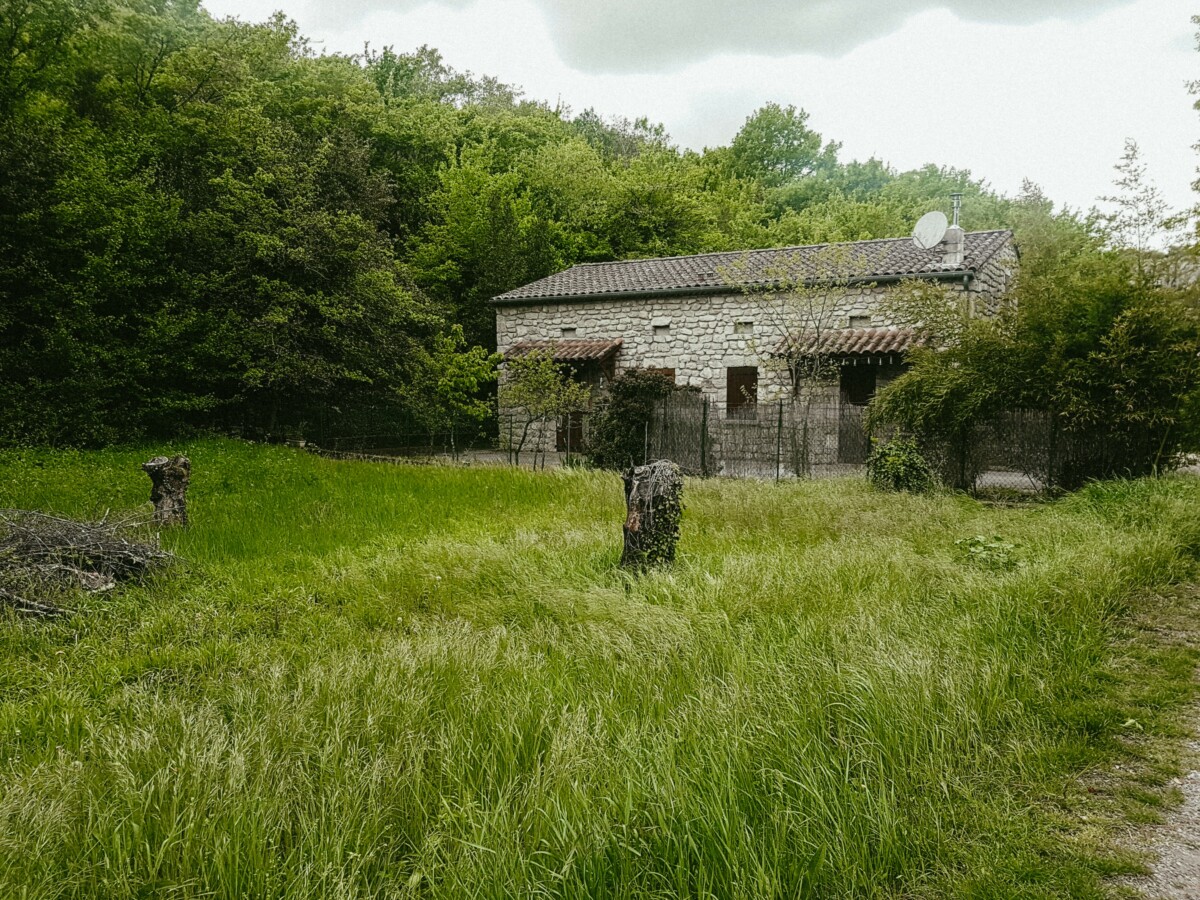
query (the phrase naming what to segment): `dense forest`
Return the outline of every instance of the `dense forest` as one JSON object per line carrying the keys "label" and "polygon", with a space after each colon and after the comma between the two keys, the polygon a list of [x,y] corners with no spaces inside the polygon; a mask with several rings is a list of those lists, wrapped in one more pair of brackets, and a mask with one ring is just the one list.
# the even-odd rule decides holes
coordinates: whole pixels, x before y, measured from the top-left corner
{"label": "dense forest", "polygon": [[87,445],[213,429],[256,436],[302,434],[319,420],[323,429],[422,421],[448,392],[469,398],[494,337],[489,297],[576,262],[903,235],[920,215],[963,191],[968,228],[1014,227],[1031,270],[1106,240],[1095,221],[1054,209],[1035,187],[1007,199],[967,172],[936,165],[901,173],[876,160],[844,161],[838,143],[813,131],[803,110],[771,104],[751,113],[728,145],[697,152],[678,148],[660,126],[549,106],[489,77],[453,70],[428,46],[407,53],[369,48],[354,56],[317,53],[282,15],[258,24],[212,18],[193,0],[0,0],[0,442]]}

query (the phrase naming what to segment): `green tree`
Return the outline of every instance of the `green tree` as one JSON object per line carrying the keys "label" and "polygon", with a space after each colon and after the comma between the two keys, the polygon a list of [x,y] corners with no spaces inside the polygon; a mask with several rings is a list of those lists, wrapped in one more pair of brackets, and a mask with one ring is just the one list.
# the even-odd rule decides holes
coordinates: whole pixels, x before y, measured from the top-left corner
{"label": "green tree", "polygon": [[821,135],[808,127],[809,114],[791,105],[784,107],[772,102],[759,109],[748,118],[730,146],[731,169],[739,177],[757,180],[770,187],[778,187],[788,182],[814,174],[821,167],[829,167],[835,163],[839,145],[832,142],[824,143]]}
{"label": "green tree", "polygon": [[11,197],[33,193],[0,214],[12,217],[0,279],[4,301],[0,363],[7,403],[0,415],[0,433],[52,442],[105,442],[208,425],[280,434],[353,405],[392,403],[423,343],[439,330],[440,316],[407,285],[384,230],[392,200],[387,178],[372,165],[368,136],[385,107],[362,70],[348,59],[312,57],[292,25],[278,18],[260,26],[213,22],[195,3],[145,2],[115,5],[113,14],[69,35],[55,74],[39,83],[66,102],[37,102],[30,87],[21,103],[9,104],[0,154],[14,166],[0,176],[0,191]]}
{"label": "green tree", "polygon": [[443,171],[441,188],[432,201],[436,216],[413,243],[411,260],[417,279],[428,292],[447,307],[471,343],[495,347],[494,317],[488,302],[494,296],[555,271],[563,262],[558,243],[559,233],[550,222],[535,213],[528,197],[521,194],[518,173],[491,174],[482,158],[465,160]]}
{"label": "green tree", "polygon": [[469,72],[459,72],[446,64],[440,52],[425,44],[410,53],[396,53],[393,47],[388,46],[379,51],[372,51],[368,46],[364,51],[363,60],[371,80],[386,102],[402,102],[417,99],[426,99],[459,107],[472,104],[514,105],[521,95],[520,91],[489,76],[477,77]]}
{"label": "green tree", "polygon": [[438,434],[448,435],[452,454],[457,454],[460,436],[472,430],[477,431],[493,410],[482,394],[486,386],[495,381],[500,357],[477,346],[468,348],[461,326],[454,325],[447,331],[435,336],[422,364],[401,390],[407,406],[429,434],[432,442]]}
{"label": "green tree", "polygon": [[707,223],[698,197],[701,172],[694,162],[666,149],[643,153],[620,170],[605,230],[612,255],[617,258],[647,257],[693,253],[706,249],[704,242]]}
{"label": "green tree", "polygon": [[79,36],[97,27],[109,13],[107,0],[0,0],[0,115],[11,114],[13,107],[22,104],[45,90],[66,88],[73,72],[72,58],[76,51]]}
{"label": "green tree", "polygon": [[854,199],[836,191],[798,212],[788,209],[770,225],[772,243],[796,245],[847,242],[892,237],[911,229],[914,220],[911,207],[893,200],[876,197],[869,199]]}
{"label": "green tree", "polygon": [[1100,198],[1113,209],[1100,215],[1112,245],[1132,254],[1139,279],[1151,280],[1155,278],[1158,245],[1166,236],[1172,213],[1157,187],[1148,177],[1147,167],[1141,158],[1140,149],[1135,139],[1127,139],[1122,157],[1115,167],[1117,174],[1114,184],[1117,193]]}
{"label": "green tree", "polygon": [[606,120],[597,114],[594,109],[589,108],[571,120],[572,127],[590,145],[609,160],[629,160],[648,150],[668,150],[669,144],[664,126],[650,121],[644,117],[633,120],[621,117]]}

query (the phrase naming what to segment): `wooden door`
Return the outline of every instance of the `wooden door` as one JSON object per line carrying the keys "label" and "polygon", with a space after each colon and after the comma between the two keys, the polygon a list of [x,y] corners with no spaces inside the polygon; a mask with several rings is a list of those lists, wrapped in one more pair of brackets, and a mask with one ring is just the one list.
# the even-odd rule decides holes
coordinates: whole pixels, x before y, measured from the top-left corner
{"label": "wooden door", "polygon": [[579,410],[559,419],[557,426],[556,439],[556,451],[561,452],[581,452],[583,448],[583,431],[584,413]]}

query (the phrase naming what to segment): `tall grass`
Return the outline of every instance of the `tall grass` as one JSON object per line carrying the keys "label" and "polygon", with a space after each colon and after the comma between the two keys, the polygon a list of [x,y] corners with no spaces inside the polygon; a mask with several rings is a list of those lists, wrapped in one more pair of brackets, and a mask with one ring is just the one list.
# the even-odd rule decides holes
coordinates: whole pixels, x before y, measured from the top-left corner
{"label": "tall grass", "polygon": [[[1097,486],[1053,505],[999,511],[960,497],[883,496],[852,482],[771,485],[742,482],[688,482],[680,558],[674,568],[637,578],[617,570],[622,499],[618,479],[601,473],[398,467],[333,462],[283,450],[209,441],[185,448],[193,460],[192,529],[165,538],[188,561],[182,569],[117,596],[83,599],[84,613],[58,625],[0,622],[0,897],[500,897],[1093,896],[1111,860],[1075,851],[1045,799],[1110,752],[1129,712],[1113,663],[1112,638],[1137,591],[1187,575],[1200,544],[1200,482],[1182,479]],[[136,466],[148,452],[0,454],[0,503],[86,516],[140,504],[149,486]],[[1017,548],[992,567],[969,562],[955,540],[998,533]],[[1164,681],[1164,705],[1185,690]]]}

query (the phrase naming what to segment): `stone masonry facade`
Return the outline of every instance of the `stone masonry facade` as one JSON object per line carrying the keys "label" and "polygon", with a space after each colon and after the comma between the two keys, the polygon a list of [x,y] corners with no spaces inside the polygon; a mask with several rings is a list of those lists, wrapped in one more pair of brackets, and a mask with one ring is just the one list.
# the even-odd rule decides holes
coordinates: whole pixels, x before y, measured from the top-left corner
{"label": "stone masonry facade", "polygon": [[[787,367],[775,364],[787,321],[814,319],[822,331],[862,328],[899,328],[907,324],[890,319],[884,299],[905,279],[890,277],[877,283],[867,282],[831,289],[821,289],[815,303],[807,296],[795,302],[789,320],[778,313],[782,300],[775,294],[737,291],[666,295],[615,295],[562,299],[549,298],[497,305],[497,351],[504,355],[523,342],[545,342],[619,339],[622,343],[612,362],[615,375],[632,368],[673,370],[677,386],[701,390],[721,417],[726,414],[728,370],[739,367],[758,367],[758,402],[767,402],[792,393]],[[1017,264],[1017,252],[1011,240],[968,277],[935,277],[950,293],[968,298],[972,315],[993,316],[1000,310]],[[829,390],[828,403],[838,402],[837,385]]]}

